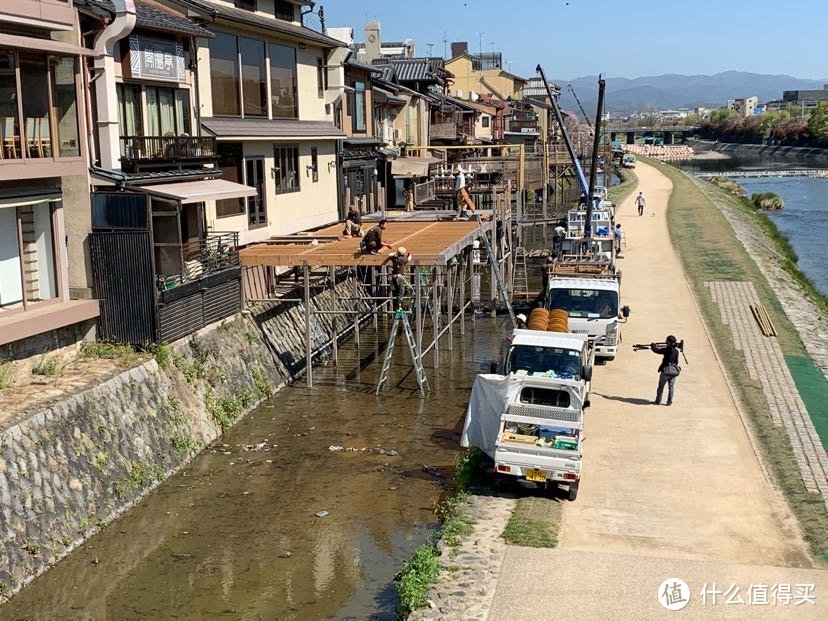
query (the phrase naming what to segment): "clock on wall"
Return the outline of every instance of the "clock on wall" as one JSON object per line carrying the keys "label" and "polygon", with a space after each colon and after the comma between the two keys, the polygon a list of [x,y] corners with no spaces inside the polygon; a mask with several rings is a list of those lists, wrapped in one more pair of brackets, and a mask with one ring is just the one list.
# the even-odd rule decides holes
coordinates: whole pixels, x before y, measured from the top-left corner
{"label": "clock on wall", "polygon": [[369,34],[367,37],[368,42],[373,43],[376,41],[376,36],[373,34]]}

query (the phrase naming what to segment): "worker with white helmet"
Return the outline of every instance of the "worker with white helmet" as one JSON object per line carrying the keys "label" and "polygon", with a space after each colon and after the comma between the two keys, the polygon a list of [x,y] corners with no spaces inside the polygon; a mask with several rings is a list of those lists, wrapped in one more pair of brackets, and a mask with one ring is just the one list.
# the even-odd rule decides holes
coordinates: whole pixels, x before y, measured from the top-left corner
{"label": "worker with white helmet", "polygon": [[517,329],[527,329],[527,319],[526,315],[521,313],[516,315],[516,319]]}
{"label": "worker with white helmet", "polygon": [[411,261],[412,256],[404,246],[400,246],[395,253],[391,253],[386,261],[391,267],[391,288],[394,299],[394,310],[400,310],[402,306],[402,298],[406,295],[410,295],[413,290],[411,285],[405,276],[406,265]]}

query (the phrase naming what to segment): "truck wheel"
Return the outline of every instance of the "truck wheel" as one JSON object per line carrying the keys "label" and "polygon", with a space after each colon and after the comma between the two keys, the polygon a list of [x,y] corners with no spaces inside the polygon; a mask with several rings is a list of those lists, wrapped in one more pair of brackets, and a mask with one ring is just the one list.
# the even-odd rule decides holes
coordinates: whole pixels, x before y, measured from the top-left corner
{"label": "truck wheel", "polygon": [[569,501],[575,501],[577,497],[579,488],[578,483],[570,483],[569,487],[568,498]]}
{"label": "truck wheel", "polygon": [[557,497],[558,489],[558,483],[554,481],[547,481],[545,484],[545,495],[550,498],[554,499]]}

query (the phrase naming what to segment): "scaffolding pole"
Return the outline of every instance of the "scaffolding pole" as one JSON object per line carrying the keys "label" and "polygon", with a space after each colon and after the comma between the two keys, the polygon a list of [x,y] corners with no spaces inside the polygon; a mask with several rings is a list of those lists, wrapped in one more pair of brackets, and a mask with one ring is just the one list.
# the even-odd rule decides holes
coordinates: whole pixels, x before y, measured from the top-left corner
{"label": "scaffolding pole", "polygon": [[312,389],[313,383],[312,353],[311,340],[311,320],[310,297],[310,274],[307,262],[303,262],[304,291],[305,329],[306,376],[307,387]]}

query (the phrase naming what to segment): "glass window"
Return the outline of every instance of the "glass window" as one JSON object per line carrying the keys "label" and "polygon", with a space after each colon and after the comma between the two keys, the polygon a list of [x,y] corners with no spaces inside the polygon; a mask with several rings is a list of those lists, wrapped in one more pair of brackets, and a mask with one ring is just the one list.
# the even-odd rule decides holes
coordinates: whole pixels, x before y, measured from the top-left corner
{"label": "glass window", "polygon": [[52,157],[50,124],[49,119],[49,99],[46,64],[45,56],[20,54],[21,99],[23,108],[23,122],[25,130],[24,146],[28,157],[35,158]]}
{"label": "glass window", "polygon": [[0,209],[0,311],[24,308],[24,303],[29,304],[55,299],[58,294],[55,264],[54,241],[52,226],[52,208],[50,203],[44,202],[20,207]]}
{"label": "glass window", "polygon": [[126,84],[119,83],[116,88],[119,102],[119,124],[120,134],[122,137],[133,136],[139,136],[143,134],[141,107],[140,85]]}
{"label": "glass window", "polygon": [[506,372],[511,373],[524,372],[529,375],[549,375],[553,377],[570,378],[579,377],[581,370],[581,351],[559,348],[518,345],[511,348],[508,358]]}
{"label": "glass window", "polygon": [[267,116],[267,93],[264,42],[257,40],[239,37],[239,49],[241,57],[242,85],[244,116]]}
{"label": "glass window", "polygon": [[298,118],[296,91],[296,48],[274,44],[269,45],[271,81],[271,94],[272,114],[273,118]]}
{"label": "glass window", "polygon": [[178,134],[191,134],[190,123],[190,109],[189,90],[185,89],[175,89],[176,104],[176,125]]}
{"label": "glass window", "polygon": [[352,130],[356,133],[366,133],[366,111],[365,88],[365,83],[357,81],[353,83],[354,91],[353,96],[352,119]]}
{"label": "glass window", "polygon": [[80,148],[77,107],[78,99],[75,84],[75,59],[71,57],[64,57],[59,59],[52,66],[52,85],[53,113],[57,134],[58,155],[62,157],[80,157]]}
{"label": "glass window", "polygon": [[274,5],[274,16],[278,19],[286,21],[294,21],[294,5],[284,0],[275,0]]}
{"label": "glass window", "polygon": [[[240,184],[244,183],[242,167],[243,159],[242,155],[243,151],[241,143],[218,143],[218,166],[222,171],[222,178]],[[243,198],[230,198],[216,201],[216,214],[218,218],[237,215],[245,213],[245,204]]]}
{"label": "glass window", "polygon": [[237,116],[241,115],[239,92],[239,64],[236,37],[225,33],[217,32],[215,37],[209,41],[211,81],[213,109],[213,115],[230,115]]}
{"label": "glass window", "polygon": [[313,183],[319,181],[318,156],[318,147],[311,147],[311,156],[312,178]]}
{"label": "glass window", "polygon": [[276,194],[295,192],[300,190],[299,176],[299,162],[298,147],[286,146],[274,148],[274,161],[276,181]]}
{"label": "glass window", "polygon": [[185,89],[178,89],[167,87],[156,87],[146,86],[148,136],[174,136],[189,132],[189,92]]}
{"label": "glass window", "polygon": [[489,128],[490,126],[490,117],[488,116],[482,116],[481,120],[481,124],[482,128]]}
{"label": "glass window", "polygon": [[549,294],[549,303],[548,308],[552,309],[557,308],[565,309],[570,317],[603,318],[611,318],[618,315],[618,297],[616,292],[605,290],[577,289],[552,289]]}
{"label": "glass window", "polygon": [[246,185],[255,188],[258,192],[257,196],[247,197],[248,224],[250,228],[261,226],[267,224],[266,212],[264,206],[264,160],[260,158],[245,160],[245,165]]}
{"label": "glass window", "polygon": [[317,77],[318,97],[324,97],[325,92],[327,88],[327,80],[326,71],[323,58],[317,58]]}
{"label": "glass window", "polygon": [[256,0],[235,0],[233,5],[237,8],[249,11],[256,11]]}
{"label": "glass window", "polygon": [[13,159],[21,157],[21,152],[18,107],[18,94],[17,90],[15,56],[13,52],[8,50],[0,50],[0,136],[2,136],[2,156],[6,159]]}

